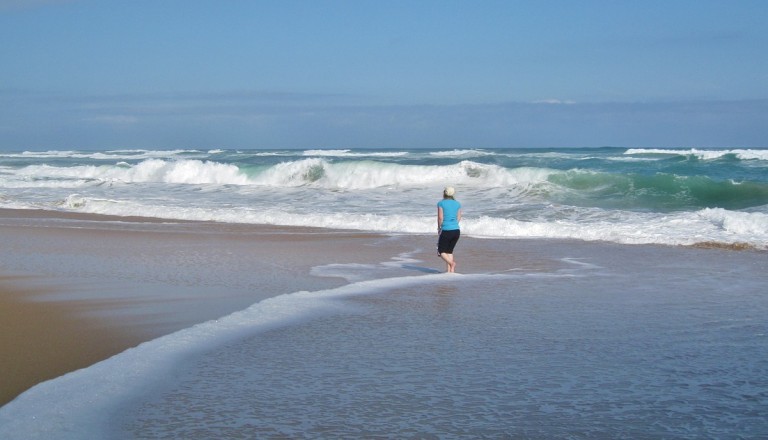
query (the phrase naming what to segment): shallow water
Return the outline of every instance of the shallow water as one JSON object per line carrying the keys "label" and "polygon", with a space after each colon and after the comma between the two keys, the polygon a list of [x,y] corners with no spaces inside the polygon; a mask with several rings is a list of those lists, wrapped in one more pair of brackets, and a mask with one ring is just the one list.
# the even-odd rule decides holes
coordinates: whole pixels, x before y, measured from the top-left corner
{"label": "shallow water", "polygon": [[[765,254],[675,248],[602,246],[586,247],[563,243],[543,243],[541,247],[553,257],[550,270],[520,270],[497,274],[428,276],[418,282],[333,300],[340,303],[332,312],[301,322],[242,337],[235,341],[187,359],[173,382],[119,410],[119,431],[111,433],[126,438],[195,438],[240,437],[279,438],[760,438],[768,429],[768,305]],[[349,266],[350,277],[360,268]]]}

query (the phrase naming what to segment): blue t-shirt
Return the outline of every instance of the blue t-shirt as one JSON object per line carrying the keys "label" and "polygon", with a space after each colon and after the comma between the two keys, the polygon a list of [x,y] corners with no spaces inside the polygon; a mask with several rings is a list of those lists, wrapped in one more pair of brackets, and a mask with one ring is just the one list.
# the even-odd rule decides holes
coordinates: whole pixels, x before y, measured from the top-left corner
{"label": "blue t-shirt", "polygon": [[443,209],[443,221],[441,227],[442,230],[459,230],[458,212],[462,206],[458,201],[451,199],[444,199],[438,202],[437,206]]}

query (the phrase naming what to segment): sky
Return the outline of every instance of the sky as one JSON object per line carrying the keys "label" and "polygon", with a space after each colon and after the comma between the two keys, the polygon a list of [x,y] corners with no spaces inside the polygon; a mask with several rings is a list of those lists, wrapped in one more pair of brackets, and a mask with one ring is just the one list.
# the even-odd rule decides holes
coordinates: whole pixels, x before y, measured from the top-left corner
{"label": "sky", "polygon": [[205,0],[0,0],[0,150],[152,148],[513,148],[539,147],[768,148],[768,0],[533,0],[529,1],[375,0]]}

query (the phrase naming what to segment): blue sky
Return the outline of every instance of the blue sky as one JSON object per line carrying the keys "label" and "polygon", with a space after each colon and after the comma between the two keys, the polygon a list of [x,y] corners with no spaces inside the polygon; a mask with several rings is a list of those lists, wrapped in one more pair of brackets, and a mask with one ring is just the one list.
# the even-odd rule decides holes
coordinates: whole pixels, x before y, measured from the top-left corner
{"label": "blue sky", "polygon": [[0,148],[8,150],[70,148],[373,148],[558,147],[768,147],[768,1],[651,0],[422,1],[352,0],[347,1],[135,0],[0,0]]}

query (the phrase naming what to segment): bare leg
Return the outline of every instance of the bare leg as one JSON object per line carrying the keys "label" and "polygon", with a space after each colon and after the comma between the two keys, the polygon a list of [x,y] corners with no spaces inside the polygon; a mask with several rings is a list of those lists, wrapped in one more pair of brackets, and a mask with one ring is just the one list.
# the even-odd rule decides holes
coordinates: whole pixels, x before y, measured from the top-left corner
{"label": "bare leg", "polygon": [[455,272],[455,269],[456,263],[454,260],[453,254],[445,253],[441,253],[440,256],[446,263],[446,272],[451,273]]}

